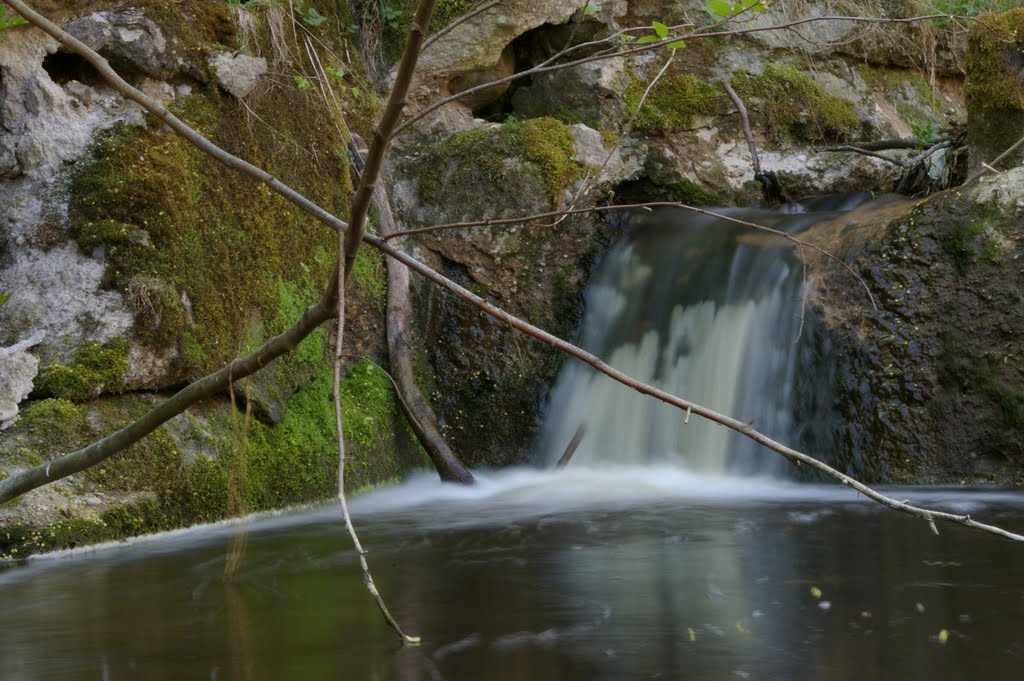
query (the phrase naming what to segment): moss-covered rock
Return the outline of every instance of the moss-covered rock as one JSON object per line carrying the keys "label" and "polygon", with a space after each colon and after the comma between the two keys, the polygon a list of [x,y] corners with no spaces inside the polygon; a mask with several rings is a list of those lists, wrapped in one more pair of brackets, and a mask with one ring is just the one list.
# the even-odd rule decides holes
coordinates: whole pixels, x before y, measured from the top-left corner
{"label": "moss-covered rock", "polygon": [[649,84],[641,80],[633,80],[628,86],[625,93],[626,114],[633,118],[636,129],[649,133],[666,133],[693,128],[697,117],[725,113],[727,106],[727,96],[721,86],[703,82],[689,74],[669,73],[657,81],[644,100],[643,96]]}
{"label": "moss-covered rock", "polygon": [[808,75],[792,67],[767,64],[762,72],[756,75],[739,71],[730,80],[739,95],[747,101],[748,107],[760,114],[760,121],[770,138],[777,143],[798,141],[805,142],[824,142],[848,139],[860,130],[860,122],[851,102],[826,92]]}
{"label": "moss-covered rock", "polygon": [[[985,15],[972,22],[968,37],[968,45],[964,65],[966,74],[965,91],[969,115],[968,128],[968,141],[971,147],[972,164],[990,161],[1007,149],[1020,137],[1020,132],[1024,127],[1024,77],[1020,66],[1024,61],[1024,9],[1014,9],[998,15]],[[1024,157],[1024,151],[1019,151],[1004,163],[1004,167],[1019,164]]]}
{"label": "moss-covered rock", "polygon": [[1024,353],[1024,309],[1021,305],[1022,272],[1018,263],[1024,254],[1021,217],[990,204],[977,204],[973,197],[948,191],[916,206],[835,222],[834,241],[818,242],[849,260],[871,290],[879,307],[872,308],[862,289],[849,280],[849,273],[829,264],[820,283],[818,301],[825,315],[827,340],[820,345],[835,367],[837,421],[832,436],[838,463],[867,480],[903,482],[993,482],[1018,485],[1024,483],[1024,443],[1020,427],[1024,397],[1024,371],[1015,359]]}

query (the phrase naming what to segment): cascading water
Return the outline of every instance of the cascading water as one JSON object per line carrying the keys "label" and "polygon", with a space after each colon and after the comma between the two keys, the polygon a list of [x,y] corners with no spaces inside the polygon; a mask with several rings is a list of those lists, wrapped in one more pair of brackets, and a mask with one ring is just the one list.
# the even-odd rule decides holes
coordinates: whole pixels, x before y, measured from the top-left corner
{"label": "cascading water", "polygon": [[[627,235],[609,254],[588,290],[580,342],[584,348],[632,376],[717,411],[753,423],[757,429],[783,442],[794,442],[794,389],[802,332],[802,269],[787,243],[726,220],[681,210],[634,214]],[[552,392],[540,439],[540,455],[549,463],[557,462],[575,436],[583,435],[572,458],[573,465],[676,463],[698,472],[775,476],[786,463],[738,433],[696,417],[688,420],[676,409],[630,390],[577,361],[570,361],[563,369]],[[794,233],[866,201],[866,194],[822,199],[774,211],[722,209],[731,217]]]}

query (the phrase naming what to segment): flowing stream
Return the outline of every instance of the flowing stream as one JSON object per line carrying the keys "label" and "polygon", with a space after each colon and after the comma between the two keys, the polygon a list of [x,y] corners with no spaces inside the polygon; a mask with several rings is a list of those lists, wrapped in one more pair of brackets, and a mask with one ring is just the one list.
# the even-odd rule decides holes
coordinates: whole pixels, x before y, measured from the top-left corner
{"label": "flowing stream", "polygon": [[[579,450],[566,469],[528,468],[479,473],[475,487],[443,485],[427,472],[352,500],[352,510],[379,587],[403,628],[424,638],[419,647],[401,648],[367,596],[337,505],[191,530],[0,565],[0,681],[307,679],[618,681],[624,679],[779,680],[1019,679],[1024,661],[1022,550],[1018,545],[953,525],[934,535],[926,523],[882,509],[845,488],[786,481],[774,461],[724,431],[652,404],[569,363],[552,392],[539,455],[555,461],[583,424]],[[755,246],[748,234],[717,221],[665,213],[644,218],[609,256],[590,292],[581,342],[619,368],[744,419],[785,440],[800,431],[791,404],[802,369],[799,358],[801,270],[782,247]],[[977,517],[1019,532],[1024,528],[1024,495],[1009,491],[919,488],[886,491],[899,498]],[[835,201],[792,214],[747,211],[735,215],[794,231],[845,206]],[[234,581],[224,582],[226,565],[238,565]]]}

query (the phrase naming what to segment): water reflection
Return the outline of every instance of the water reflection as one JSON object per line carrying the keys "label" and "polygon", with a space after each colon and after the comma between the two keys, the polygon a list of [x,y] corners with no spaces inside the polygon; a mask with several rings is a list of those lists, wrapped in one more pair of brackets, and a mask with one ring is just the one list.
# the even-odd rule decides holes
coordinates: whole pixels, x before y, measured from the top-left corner
{"label": "water reflection", "polygon": [[[353,505],[379,585],[403,626],[426,640],[419,649],[399,649],[366,593],[335,508],[252,523],[246,555],[232,584],[223,579],[234,527],[210,528],[0,571],[0,678],[5,679],[610,679],[638,678],[791,679],[1016,678],[1024,655],[1019,627],[1024,610],[1019,574],[1020,546],[954,527],[935,537],[923,522],[880,510],[837,488],[738,482],[663,470],[620,469],[556,474],[520,470],[483,478],[478,490],[459,490],[422,479],[360,499]],[[1024,523],[1020,495],[933,490],[898,494],[945,506],[970,506],[975,514],[1019,530]]]}

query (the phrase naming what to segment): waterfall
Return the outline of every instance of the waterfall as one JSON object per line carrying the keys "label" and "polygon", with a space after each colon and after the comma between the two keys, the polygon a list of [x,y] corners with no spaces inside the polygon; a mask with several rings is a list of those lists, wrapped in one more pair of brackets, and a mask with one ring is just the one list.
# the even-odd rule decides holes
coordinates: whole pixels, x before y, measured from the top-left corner
{"label": "waterfall", "polygon": [[[714,217],[678,210],[664,210],[632,216],[626,236],[610,251],[587,291],[580,343],[616,368],[659,388],[754,425],[758,430],[784,442],[794,442],[794,390],[803,324],[803,269],[784,240]],[[564,366],[550,395],[539,442],[540,455],[549,466],[558,460],[576,433],[583,432],[571,465],[674,464],[702,473],[779,476],[786,462],[739,434],[695,416],[688,420],[679,410],[631,390],[573,359]],[[793,232],[861,203],[866,197],[859,195],[842,199],[830,199],[774,211],[723,209],[732,217]]]}

